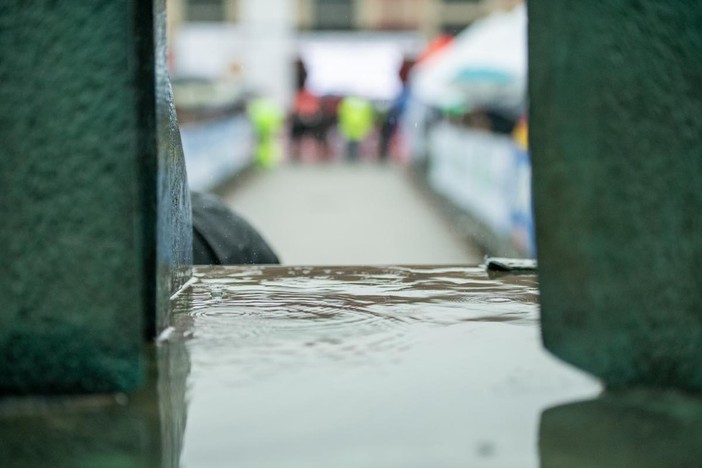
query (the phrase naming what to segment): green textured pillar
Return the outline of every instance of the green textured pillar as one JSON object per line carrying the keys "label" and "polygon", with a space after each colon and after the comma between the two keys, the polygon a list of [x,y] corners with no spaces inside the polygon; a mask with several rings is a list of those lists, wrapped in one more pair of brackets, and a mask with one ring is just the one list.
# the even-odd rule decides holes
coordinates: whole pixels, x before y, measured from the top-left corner
{"label": "green textured pillar", "polygon": [[156,332],[156,311],[163,315],[170,292],[185,280],[189,258],[189,203],[180,148],[165,70],[162,2],[134,0],[108,0],[96,2],[74,2],[6,0],[0,3],[0,210],[3,226],[0,232],[2,267],[0,290],[0,394],[97,392],[134,389],[142,380],[142,349],[144,337]]}
{"label": "green textured pillar", "polygon": [[595,1],[561,0],[529,0],[530,116],[534,193],[541,290],[543,339],[546,347],[561,358],[602,378],[609,388],[638,385],[673,387],[695,391],[702,391],[702,155],[702,3],[693,1],[619,0]]}

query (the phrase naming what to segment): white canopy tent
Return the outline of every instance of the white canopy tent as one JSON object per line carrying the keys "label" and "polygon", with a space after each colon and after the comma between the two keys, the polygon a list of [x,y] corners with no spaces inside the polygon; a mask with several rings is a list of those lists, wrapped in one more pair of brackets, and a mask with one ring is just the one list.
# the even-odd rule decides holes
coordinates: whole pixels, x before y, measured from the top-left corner
{"label": "white canopy tent", "polygon": [[417,99],[425,104],[440,107],[449,107],[460,106],[468,109],[485,107],[496,108],[515,113],[523,111],[526,99],[527,63],[527,17],[525,5],[521,5],[508,12],[496,13],[472,25],[457,36],[454,42],[436,55],[417,66],[412,77],[413,90]]}

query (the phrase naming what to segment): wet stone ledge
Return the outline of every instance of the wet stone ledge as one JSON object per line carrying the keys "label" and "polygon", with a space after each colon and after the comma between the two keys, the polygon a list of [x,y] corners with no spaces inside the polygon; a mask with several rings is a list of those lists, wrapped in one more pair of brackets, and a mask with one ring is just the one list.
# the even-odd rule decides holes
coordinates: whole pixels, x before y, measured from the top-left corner
{"label": "wet stone ledge", "polygon": [[[538,315],[538,284],[534,274],[489,276],[483,268],[454,266],[362,267],[195,267],[193,280],[172,299],[171,322],[149,354],[150,377],[147,385],[136,393],[48,400],[0,400],[0,466],[108,466],[127,462],[134,466],[222,466],[222,461],[239,466],[439,466],[474,465],[486,462],[518,466],[538,466],[537,430],[543,409],[597,395],[600,383],[554,360],[541,346]],[[106,424],[112,428],[104,432],[95,425]]]}

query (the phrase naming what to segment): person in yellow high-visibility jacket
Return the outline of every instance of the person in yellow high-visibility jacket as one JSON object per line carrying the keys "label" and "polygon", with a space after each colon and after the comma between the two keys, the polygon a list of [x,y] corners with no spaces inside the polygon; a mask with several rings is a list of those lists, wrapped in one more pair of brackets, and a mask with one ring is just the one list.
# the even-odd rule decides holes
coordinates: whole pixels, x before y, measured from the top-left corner
{"label": "person in yellow high-visibility jacket", "polygon": [[374,113],[373,108],[370,102],[362,98],[356,97],[345,97],[339,105],[338,111],[339,129],[344,138],[347,140],[347,153],[349,160],[353,161],[359,158],[359,143],[366,138],[373,128],[374,122]]}
{"label": "person in yellow high-visibility jacket", "polygon": [[284,123],[285,116],[284,111],[276,102],[268,98],[262,97],[253,100],[249,105],[247,109],[249,117],[254,129],[257,138],[255,158],[256,163],[261,166],[267,168],[275,166],[282,158],[282,146],[279,140],[280,132]]}
{"label": "person in yellow high-visibility jacket", "polygon": [[523,150],[528,150],[528,125],[526,117],[522,117],[517,123],[512,133],[512,136],[518,147]]}

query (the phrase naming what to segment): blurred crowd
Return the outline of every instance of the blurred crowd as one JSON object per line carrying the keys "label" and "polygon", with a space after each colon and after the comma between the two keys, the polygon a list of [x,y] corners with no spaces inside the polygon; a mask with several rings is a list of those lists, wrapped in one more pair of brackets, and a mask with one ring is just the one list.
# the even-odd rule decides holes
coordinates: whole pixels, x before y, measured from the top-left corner
{"label": "blurred crowd", "polygon": [[301,60],[296,63],[296,91],[293,105],[289,117],[289,156],[292,161],[312,160],[327,161],[342,158],[357,162],[361,157],[385,161],[391,157],[399,157],[392,144],[396,138],[399,120],[406,100],[406,84],[412,61],[406,60],[399,71],[399,77],[403,85],[403,91],[390,103],[372,100],[356,95],[315,95],[307,85],[307,69]]}
{"label": "blurred crowd", "polygon": [[175,79],[176,99],[181,124],[243,115],[251,126],[254,146],[251,151],[258,165],[270,167],[284,160],[295,162],[317,162],[337,160],[418,161],[428,158],[432,130],[443,124],[459,129],[482,131],[497,135],[524,135],[526,109],[525,96],[526,68],[525,37],[525,13],[522,5],[492,15],[466,28],[455,35],[445,34],[416,47],[404,49],[392,41],[363,43],[365,36],[337,37],[334,42],[313,41],[300,46],[293,66],[285,65],[289,76],[274,83],[294,81],[292,95],[288,89],[283,97],[268,83],[243,80],[238,66],[231,70],[230,80],[213,80],[209,90],[203,79],[187,81],[180,86],[182,77]]}
{"label": "blurred crowd", "polygon": [[[285,158],[293,162],[319,162],[345,159],[351,161],[362,159],[380,161],[418,159],[412,142],[426,137],[432,128],[444,123],[456,128],[512,137],[521,146],[526,146],[526,111],[521,80],[510,77],[508,81],[492,69],[484,70],[470,69],[470,76],[461,77],[470,89],[458,89],[459,99],[449,93],[459,88],[452,83],[443,84],[433,71],[444,66],[446,50],[458,48],[453,37],[447,35],[436,38],[418,57],[405,57],[396,71],[401,87],[393,99],[376,99],[354,94],[316,94],[308,84],[308,70],[302,59],[296,61],[295,93],[291,107],[286,110],[265,97],[256,97],[249,105],[249,116],[258,139],[257,161],[264,166],[271,166]],[[425,86],[428,78],[432,85]]]}

